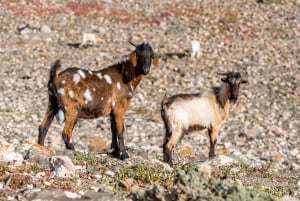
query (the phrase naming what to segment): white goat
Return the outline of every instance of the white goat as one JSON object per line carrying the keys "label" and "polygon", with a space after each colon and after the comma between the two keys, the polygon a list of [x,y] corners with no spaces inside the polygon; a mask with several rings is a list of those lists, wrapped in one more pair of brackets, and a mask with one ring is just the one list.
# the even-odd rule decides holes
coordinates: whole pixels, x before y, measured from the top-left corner
{"label": "white goat", "polygon": [[183,134],[191,131],[200,130],[207,128],[210,142],[209,157],[215,157],[215,146],[219,129],[228,116],[229,110],[232,103],[236,103],[238,96],[240,83],[241,84],[247,83],[248,81],[241,79],[241,74],[238,72],[230,72],[228,73],[219,74],[227,77],[221,78],[223,84],[218,87],[210,88],[197,94],[179,94],[163,99],[161,107],[161,115],[164,122],[166,132],[163,146],[164,162],[169,163],[172,167],[172,150],[174,147],[180,140],[183,136]]}
{"label": "white goat", "polygon": [[191,42],[190,54],[191,52],[191,59],[199,59],[201,54],[200,43],[199,41],[193,40]]}
{"label": "white goat", "polygon": [[99,42],[102,42],[103,40],[99,35],[92,33],[83,33],[82,36],[82,41],[80,45],[80,48],[86,46],[88,42],[93,45],[94,45]]}

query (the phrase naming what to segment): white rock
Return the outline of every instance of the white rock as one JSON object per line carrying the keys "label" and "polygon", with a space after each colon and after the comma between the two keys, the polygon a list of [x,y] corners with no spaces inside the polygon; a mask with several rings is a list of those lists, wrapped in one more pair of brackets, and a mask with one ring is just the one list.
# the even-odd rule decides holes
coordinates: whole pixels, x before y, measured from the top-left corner
{"label": "white rock", "polygon": [[4,151],[0,151],[0,161],[3,161],[8,162],[15,166],[19,166],[23,164],[22,163],[24,159],[22,155],[14,152]]}
{"label": "white rock", "polygon": [[234,160],[231,158],[227,156],[223,155],[217,155],[215,160],[218,161],[218,165],[222,166],[225,165],[232,163]]}
{"label": "white rock", "polygon": [[161,161],[157,159],[153,159],[152,158],[151,163],[158,164],[162,165],[164,169],[168,172],[171,172],[173,169],[170,165]]}
{"label": "white rock", "polygon": [[50,164],[53,169],[53,172],[55,176],[60,177],[71,177],[75,176],[75,168],[70,158],[66,156],[54,156],[50,158]]}
{"label": "white rock", "polygon": [[41,32],[50,33],[51,32],[51,28],[47,25],[42,25],[42,26],[40,30]]}
{"label": "white rock", "polygon": [[75,193],[68,191],[64,191],[65,196],[72,199],[76,199],[79,198],[80,200],[81,196],[76,193]]}
{"label": "white rock", "polygon": [[111,177],[114,177],[115,175],[115,173],[110,170],[108,170],[104,173],[107,175]]}
{"label": "white rock", "polygon": [[285,196],[278,200],[281,201],[298,201],[298,199],[292,197],[287,195],[288,196]]}

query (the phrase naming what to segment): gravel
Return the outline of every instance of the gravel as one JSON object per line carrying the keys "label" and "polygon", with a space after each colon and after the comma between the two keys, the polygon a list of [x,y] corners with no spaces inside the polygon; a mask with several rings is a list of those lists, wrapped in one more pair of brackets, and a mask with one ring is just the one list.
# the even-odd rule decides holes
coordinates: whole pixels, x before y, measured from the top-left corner
{"label": "gravel", "polygon": [[[300,56],[300,26],[298,17],[300,10],[299,1],[289,0],[282,0],[278,3],[258,3],[254,1],[211,1],[207,0],[197,1],[190,0],[178,1],[102,1],[98,0],[81,2],[48,0],[39,0],[34,4],[28,0],[24,0],[20,2],[4,0],[0,9],[0,146],[0,151],[5,149],[4,144],[9,143],[13,152],[22,153],[26,144],[32,145],[37,141],[38,129],[47,108],[47,85],[50,65],[57,59],[61,59],[64,67],[76,66],[93,70],[100,69],[124,59],[135,48],[128,43],[128,39],[136,43],[148,42],[161,59],[159,67],[152,67],[150,74],[146,76],[136,90],[125,120],[126,124],[125,143],[130,151],[140,149],[148,155],[157,155],[162,158],[162,147],[164,131],[163,124],[160,118],[160,103],[165,93],[169,95],[179,93],[195,93],[201,89],[220,84],[217,72],[240,71],[250,83],[241,88],[238,104],[232,108],[229,119],[221,129],[216,147],[218,152],[225,151],[230,156],[257,166],[269,164],[275,169],[300,169]],[[73,140],[78,151],[87,151],[91,140],[100,137],[110,145],[111,137],[109,117],[102,117],[95,120],[79,120],[73,132]],[[184,137],[177,150],[186,145],[191,145],[197,159],[208,154],[208,142],[207,135],[204,130]],[[65,150],[61,135],[63,126],[54,120],[49,130],[45,143],[55,150]],[[85,48],[77,48],[81,41],[82,34],[88,32],[99,34],[103,41]],[[198,59],[190,58],[191,40],[200,41],[201,55]]]}

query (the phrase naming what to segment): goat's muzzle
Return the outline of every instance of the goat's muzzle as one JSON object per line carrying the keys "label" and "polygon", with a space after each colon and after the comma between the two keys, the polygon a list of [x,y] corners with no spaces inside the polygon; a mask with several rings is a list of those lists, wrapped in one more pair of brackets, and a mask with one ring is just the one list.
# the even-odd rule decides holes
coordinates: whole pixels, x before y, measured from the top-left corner
{"label": "goat's muzzle", "polygon": [[148,66],[149,65],[143,65],[142,69],[142,73],[145,75],[147,75],[149,73],[150,69]]}

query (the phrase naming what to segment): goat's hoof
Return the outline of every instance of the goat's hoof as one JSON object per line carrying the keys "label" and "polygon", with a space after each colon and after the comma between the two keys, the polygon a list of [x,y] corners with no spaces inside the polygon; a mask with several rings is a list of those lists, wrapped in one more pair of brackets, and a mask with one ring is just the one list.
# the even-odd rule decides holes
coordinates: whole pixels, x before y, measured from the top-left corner
{"label": "goat's hoof", "polygon": [[121,152],[120,158],[121,160],[125,160],[125,159],[129,158],[129,156],[127,152],[123,152],[122,154]]}
{"label": "goat's hoof", "polygon": [[168,161],[167,164],[171,167],[173,167],[173,162],[172,161]]}
{"label": "goat's hoof", "polygon": [[112,156],[115,157],[119,157],[119,151],[116,149],[114,149],[111,153]]}
{"label": "goat's hoof", "polygon": [[44,142],[40,142],[40,141],[36,144],[42,145],[40,146],[44,146]]}
{"label": "goat's hoof", "polygon": [[216,154],[209,154],[209,159],[214,159],[212,158],[216,157]]}
{"label": "goat's hoof", "polygon": [[74,146],[72,143],[68,143],[67,145],[66,143],[66,147],[67,149],[75,151],[75,147]]}
{"label": "goat's hoof", "polygon": [[173,164],[172,160],[163,160],[164,163],[167,163],[171,168],[173,165]]}

